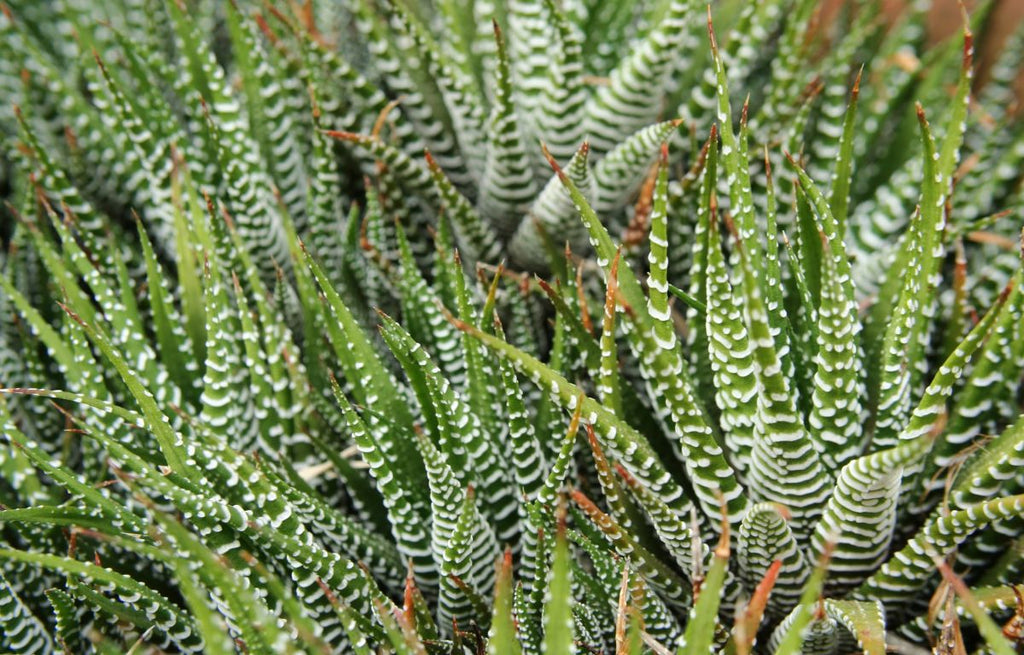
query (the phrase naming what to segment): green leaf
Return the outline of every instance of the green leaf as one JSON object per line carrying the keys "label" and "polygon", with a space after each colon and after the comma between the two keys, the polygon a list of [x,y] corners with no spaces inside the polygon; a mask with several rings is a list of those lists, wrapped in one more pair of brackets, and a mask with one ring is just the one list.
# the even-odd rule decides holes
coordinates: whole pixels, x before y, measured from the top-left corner
{"label": "green leaf", "polygon": [[[680,460],[684,463],[703,512],[712,522],[721,517],[717,494],[724,494],[730,520],[738,521],[745,508],[747,500],[733,470],[726,461],[722,449],[718,444],[684,374],[683,361],[678,349],[666,350],[654,339],[652,319],[646,309],[647,299],[633,271],[627,265],[619,268],[619,283],[624,302],[634,310],[629,315],[635,325],[627,332],[641,365],[641,373],[647,382],[649,395],[663,408],[660,419],[673,421],[676,429],[672,443]],[[568,190],[591,237],[591,243],[596,250],[598,263],[606,272],[617,250],[594,210],[574,184],[553,161],[549,160]],[[651,485],[646,474],[637,476],[656,493],[662,493],[662,483]],[[673,493],[662,497],[670,506],[680,495]],[[699,456],[706,465],[694,466],[694,458]],[[540,371],[535,369],[531,373],[538,376]],[[670,479],[667,474],[660,479]],[[563,403],[569,399],[563,395]]]}
{"label": "green leaf", "polygon": [[563,514],[559,522],[555,537],[550,574],[546,587],[543,615],[544,636],[541,652],[545,655],[571,655],[576,652],[574,636],[574,623],[571,610],[572,602],[571,555],[567,538]]}
{"label": "green leaf", "polygon": [[[174,219],[170,178],[174,174],[173,152],[174,142],[184,140],[175,120],[162,108],[152,111],[134,99],[132,94],[125,89],[114,72],[108,69],[94,50],[96,63],[106,83],[106,91],[111,96],[120,129],[126,131],[133,149],[124,154],[130,167],[145,173],[153,182],[139,187],[140,199],[147,219],[146,223],[160,247],[168,251],[175,238]],[[132,72],[136,75],[142,74],[141,66],[131,49],[126,49],[135,68]],[[144,91],[139,97],[145,102],[146,96]]]}
{"label": "green leaf", "polygon": [[[617,280],[620,255],[617,253],[608,273],[600,340],[599,344],[601,356],[597,374],[598,378],[596,388],[600,394],[602,403],[616,414],[622,415],[621,385],[619,371],[619,357],[616,343],[615,322],[618,303],[617,298],[618,289]],[[667,301],[664,307],[667,313]]]}
{"label": "green leaf", "polygon": [[[198,404],[197,362],[201,361],[192,344],[189,333],[184,329],[184,321],[171,299],[173,298],[168,282],[170,278],[158,262],[148,237],[140,221],[138,228],[140,242],[145,260],[147,282],[149,293],[149,302],[159,353],[175,383],[183,392],[191,403]],[[192,354],[192,356],[180,357],[181,353]],[[179,266],[189,266],[186,261]]]}
{"label": "green leaf", "polygon": [[788,126],[798,107],[794,100],[801,96],[799,90],[806,86],[815,67],[808,64],[813,51],[810,46],[813,41],[811,35],[815,22],[812,18],[818,4],[813,0],[797,0],[787,6],[782,32],[777,43],[777,49],[772,58],[769,79],[765,82],[766,96],[754,121],[754,131],[763,141],[769,141]]}
{"label": "green leaf", "polygon": [[608,84],[600,86],[586,105],[585,123],[595,154],[604,155],[626,140],[629,135],[658,118],[663,97],[671,84],[670,75],[673,63],[687,34],[687,23],[698,10],[699,4],[692,0],[671,0],[648,32],[633,46],[610,74]]}
{"label": "green leaf", "polygon": [[[390,92],[404,97],[402,104],[402,120],[413,148],[406,148],[405,152],[422,151],[424,144],[434,154],[458,187],[465,187],[475,178],[477,162],[460,149],[455,128],[473,129],[457,122],[468,114],[459,113],[470,99],[466,88],[468,81],[463,79],[457,68],[448,66],[442,61],[436,44],[429,42],[425,31],[416,18],[405,11],[403,6],[395,2],[372,3],[362,0],[354,6],[360,32],[365,35],[364,41],[373,59],[372,71]],[[467,148],[479,147],[482,138],[466,140]],[[449,105],[458,111],[449,113]],[[369,115],[379,115],[379,110]]]}
{"label": "green leaf", "polygon": [[832,212],[830,204],[802,168],[790,159],[796,171],[800,187],[810,201],[821,246],[820,271],[815,271],[819,291],[816,337],[818,343],[808,424],[824,464],[831,474],[859,453],[863,446],[861,433],[862,405],[861,357],[858,336],[860,329],[855,292],[852,282],[848,255],[841,237],[842,227]]}
{"label": "green leaf", "polygon": [[648,259],[650,268],[647,279],[648,291],[648,312],[654,321],[655,337],[663,348],[670,350],[675,348],[676,337],[668,303],[668,237],[667,233],[668,213],[667,209],[668,197],[668,145],[663,142],[659,158],[657,178],[653,194],[651,213],[649,219],[651,225],[649,238],[650,248]]}
{"label": "green leaf", "polygon": [[[919,403],[912,413],[908,424],[899,435],[898,441],[912,440],[934,431],[936,425],[946,413],[946,405],[953,392],[953,387],[963,374],[973,356],[984,342],[990,338],[1008,294],[1004,293],[985,316],[943,362],[932,381],[927,387]],[[916,467],[908,471],[904,485],[905,490],[922,484],[919,479],[920,467]]]}
{"label": "green leaf", "polygon": [[772,618],[777,619],[791,611],[799,602],[802,590],[812,570],[788,523],[789,511],[783,507],[770,503],[758,503],[750,508],[740,525],[737,546],[737,557],[739,568],[748,589],[753,589],[767,573],[775,561],[781,562],[774,587],[768,601],[767,611]]}
{"label": "green leaf", "polygon": [[814,609],[817,604],[822,593],[823,584],[828,571],[828,551],[826,550],[807,579],[802,592],[799,603],[786,618],[786,619],[775,628],[768,643],[768,649],[776,655],[797,655],[801,653],[805,637],[804,631],[809,626],[816,622]]}
{"label": "green leaf", "polygon": [[271,652],[276,649],[283,648],[288,638],[286,633],[279,628],[269,609],[244,579],[249,576],[239,575],[233,571],[204,544],[175,519],[156,513],[154,516],[172,548],[179,553],[187,553],[193,569],[209,588],[215,589],[230,612],[233,621],[247,647],[255,652]]}
{"label": "green leaf", "polygon": [[53,651],[53,643],[48,631],[25,604],[8,581],[3,572],[0,572],[0,629],[0,645],[12,652],[29,653]]}
{"label": "green leaf", "polygon": [[85,646],[82,640],[82,628],[79,615],[80,605],[74,598],[62,590],[54,588],[46,591],[46,596],[53,609],[56,624],[54,638],[66,652],[77,652],[76,649],[84,650]]}
{"label": "green leaf", "polygon": [[744,479],[751,470],[751,456],[755,446],[755,425],[758,420],[757,398],[759,387],[757,376],[751,374],[755,367],[753,350],[747,327],[744,321],[742,296],[734,292],[722,250],[716,197],[713,186],[716,180],[716,156],[711,156],[705,183],[709,190],[706,194],[707,205],[701,205],[701,211],[707,216],[705,262],[703,272],[706,295],[702,299],[706,308],[703,324],[708,346],[708,354],[724,442],[730,455],[730,461],[738,471],[743,471]]}
{"label": "green leaf", "polygon": [[677,651],[681,655],[695,655],[710,652],[717,627],[717,617],[730,554],[730,540],[728,524],[723,523],[720,539],[718,544],[712,552],[712,560],[706,577],[700,589],[700,593],[694,604],[684,638],[685,646]]}
{"label": "green leaf", "polygon": [[[761,391],[756,395],[757,408],[749,483],[752,492],[764,500],[783,504],[793,512],[792,528],[798,540],[805,538],[810,532],[830,491],[828,477],[797,408],[792,385],[784,376],[771,332],[760,286],[742,237],[737,237],[736,245],[742,270],[745,301],[744,311],[748,332],[753,348],[754,372]],[[715,233],[711,229],[709,240]]]}
{"label": "green leaf", "polygon": [[442,373],[438,367],[415,341],[393,320],[385,316],[383,320],[382,336],[404,369],[415,391],[429,434],[445,457],[463,486],[473,484],[481,489],[482,511],[493,523],[496,535],[504,542],[510,542],[517,530],[518,519],[515,508],[515,496],[508,482],[508,472],[502,465],[504,447],[486,439],[479,418],[471,409],[465,398]]}
{"label": "green leaf", "polygon": [[995,438],[986,444],[984,450],[965,467],[958,472],[949,491],[949,498],[955,507],[962,508],[990,499],[997,494],[1002,484],[1020,470],[1021,458],[1024,453],[1024,415]]}
{"label": "green leaf", "polygon": [[963,509],[931,517],[904,547],[899,550],[879,569],[853,591],[851,597],[856,600],[880,600],[886,605],[887,613],[899,614],[898,608],[904,607],[907,600],[919,591],[934,572],[934,557],[944,557],[969,537],[972,533],[994,521],[1024,516],[1024,496],[1017,495],[998,498],[975,504]]}
{"label": "green leaf", "polygon": [[[259,425],[249,376],[243,365],[242,347],[237,336],[243,334],[237,311],[229,300],[219,264],[213,259],[208,259],[204,279],[207,326],[206,360],[203,378],[202,411],[199,419],[222,439],[238,450],[250,450],[256,445],[259,434]],[[247,354],[244,361],[256,364]]]}
{"label": "green leaf", "polygon": [[911,400],[907,383],[922,359],[921,355],[926,345],[939,267],[944,255],[945,205],[951,191],[966,119],[972,68],[972,37],[965,27],[963,64],[959,82],[946,127],[946,136],[937,150],[923,108],[917,106],[924,148],[924,168],[919,212],[905,238],[894,269],[905,280],[882,343],[882,377],[877,380],[877,405],[876,428],[872,446],[877,449],[891,446],[910,409]]}
{"label": "green leaf", "polygon": [[439,205],[445,215],[451,218],[461,249],[465,255],[468,263],[472,264],[478,261],[490,262],[499,258],[499,243],[492,227],[484,221],[480,214],[463,194],[456,189],[428,150],[425,154],[430,174],[438,199]]}
{"label": "green leaf", "polygon": [[659,461],[645,438],[630,426],[594,400],[586,397],[579,388],[536,359],[493,336],[484,333],[470,325],[456,321],[458,327],[481,341],[498,355],[512,363],[520,372],[529,377],[540,387],[557,396],[562,407],[573,409],[580,403],[583,419],[594,427],[603,447],[615,455],[631,473],[671,507],[679,506],[685,494]]}
{"label": "green leaf", "polygon": [[1013,354],[1024,340],[1024,331],[1021,327],[1024,316],[1024,294],[1022,273],[1017,273],[1011,282],[1012,288],[1004,302],[989,337],[980,347],[974,358],[974,363],[961,389],[957,392],[946,428],[938,437],[931,460],[922,473],[922,481],[933,497],[939,494],[944,483],[940,475],[932,482],[935,472],[956,462],[964,455],[964,451],[977,436],[994,429],[999,422],[1010,418],[1017,411],[1007,406],[1009,387],[1004,381],[1014,378],[1024,365],[1020,357]]}
{"label": "green leaf", "polygon": [[76,580],[109,585],[117,596],[124,598],[133,598],[136,606],[145,607],[145,617],[147,621],[158,626],[170,636],[175,637],[175,644],[187,652],[197,652],[200,643],[192,619],[177,606],[149,587],[128,576],[95,564],[44,553],[37,553],[8,549],[1,549],[0,559],[25,563],[65,573]]}
{"label": "green leaf", "polygon": [[439,583],[438,568],[431,553],[429,536],[424,525],[429,516],[425,502],[418,497],[422,492],[399,475],[395,475],[394,458],[389,457],[389,453],[393,453],[394,443],[388,450],[381,445],[381,441],[393,439],[393,431],[375,432],[369,428],[355,411],[335,381],[331,387],[336,401],[342,410],[352,439],[358,447],[383,498],[391,528],[391,532],[400,553],[411,562],[418,586],[431,596],[436,595]]}
{"label": "green leaf", "polygon": [[[489,544],[479,539],[480,531],[483,522],[476,504],[476,495],[473,486],[467,486],[454,529],[448,541],[441,564],[441,600],[439,611],[443,622],[445,616],[451,616],[456,625],[468,625],[474,621],[484,629],[490,614],[480,615],[481,598],[492,591],[486,587],[495,583],[493,578],[480,576],[478,571],[474,570],[478,558],[492,554],[488,552],[480,552],[481,547],[489,550]],[[446,601],[459,600],[446,607]]]}
{"label": "green leaf", "polygon": [[522,389],[512,364],[505,358],[499,362],[506,401],[509,424],[509,437],[512,443],[512,454],[515,485],[528,499],[535,499],[543,483],[544,453],[539,444],[533,424],[530,419]]}
{"label": "green leaf", "polygon": [[[418,432],[416,436],[419,452],[425,463],[430,485],[431,510],[431,550],[439,571],[443,573],[449,564],[446,555],[455,536],[466,494],[460,486],[444,453],[435,446],[426,435]],[[479,588],[482,593],[489,594],[493,585],[493,570],[491,566],[499,550],[493,532],[474,507],[470,505],[469,527],[459,532],[465,539],[467,534],[472,536],[472,545],[467,551],[471,559],[462,566],[470,574],[465,576],[465,581]],[[470,608],[461,592],[448,577],[441,577],[438,623],[446,630],[451,626],[453,619],[461,619],[464,624],[468,618],[464,613]]]}
{"label": "green leaf", "polygon": [[496,565],[497,569],[493,612],[487,646],[487,655],[521,655],[522,651],[519,640],[516,634],[516,624],[513,615],[512,558],[511,551],[506,550],[503,558],[499,559]]}
{"label": "green leaf", "polygon": [[841,242],[845,236],[850,198],[850,189],[854,166],[854,139],[857,134],[856,128],[857,106],[863,69],[860,69],[851,91],[849,103],[844,117],[838,153],[832,175],[829,196],[829,204],[836,223],[836,231],[837,237]]}
{"label": "green leaf", "polygon": [[[669,120],[641,127],[620,142],[597,163],[593,171],[595,187],[593,209],[602,216],[617,213],[640,186],[650,166],[657,158],[661,144],[666,142],[681,124],[681,120]],[[573,196],[574,204],[579,204]]]}
{"label": "green leaf", "polygon": [[[306,263],[324,294],[329,315],[333,320],[327,321],[333,348],[358,401],[370,408],[378,408],[398,425],[404,427],[412,425],[412,417],[397,384],[371,342],[322,269],[309,253],[304,251],[304,256]],[[405,445],[412,446],[412,440],[407,437]]]}
{"label": "green leaf", "polygon": [[710,7],[708,7],[708,32],[710,40],[714,71],[717,81],[718,108],[717,112],[718,124],[722,140],[721,156],[729,193],[730,207],[734,215],[741,241],[750,249],[750,257],[755,270],[759,272],[762,268],[760,251],[755,230],[754,211],[751,187],[749,164],[747,154],[746,106],[744,107],[739,139],[734,131],[729,100],[726,73],[719,51],[711,19]]}
{"label": "green leaf", "polygon": [[457,331],[452,328],[443,317],[441,301],[433,287],[429,285],[417,266],[404,230],[397,223],[395,227],[399,251],[399,270],[394,272],[396,289],[400,298],[403,326],[416,341],[424,346],[431,358],[435,360],[446,378],[459,387],[465,385],[466,365]]}
{"label": "green leaf", "polygon": [[301,81],[291,74],[288,64],[273,47],[267,49],[254,28],[253,22],[236,3],[229,3],[225,14],[237,74],[240,80],[252,138],[257,144],[265,173],[276,188],[291,220],[301,229],[307,225],[308,210],[306,200],[307,174],[305,163],[310,153],[307,139],[297,137],[307,134],[310,128],[308,102]]}
{"label": "green leaf", "polygon": [[202,639],[204,652],[214,655],[232,655],[235,651],[233,642],[222,617],[217,614],[212,608],[207,590],[201,586],[195,574],[191,572],[185,561],[174,557],[171,561],[179,588],[195,620],[198,632]]}
{"label": "green leaf", "polygon": [[[550,257],[545,258],[545,250],[549,247],[566,243],[574,252],[583,253],[588,249],[586,229],[579,222],[572,200],[557,175],[551,175],[509,241],[508,250],[513,263],[530,270],[548,270]],[[587,198],[594,198],[595,182],[591,171],[588,142],[584,141],[573,153],[566,167],[567,174]]]}
{"label": "green leaf", "polygon": [[497,46],[497,63],[495,79],[495,96],[488,130],[486,162],[480,183],[479,210],[501,236],[512,234],[535,194],[534,180],[513,98],[513,85],[505,42],[500,29],[495,21],[494,29]]}
{"label": "green leaf", "polygon": [[839,595],[858,584],[877,569],[880,564],[887,559],[896,528],[897,514],[897,502],[900,496],[901,478],[927,451],[932,442],[926,434],[913,440],[901,442],[898,447],[861,456],[845,465],[838,476],[835,488],[811,537],[811,554],[818,558],[829,548],[832,552],[826,589],[830,595]]}
{"label": "green leaf", "polygon": [[[584,76],[583,37],[577,26],[571,23],[568,10],[552,0],[544,0],[548,20],[555,28],[553,32],[554,40],[543,47],[545,61],[542,69],[546,69],[547,79],[542,90],[542,100],[536,103],[531,111],[535,119],[534,129],[539,140],[546,145],[555,158],[562,161],[571,157],[585,137],[585,127],[584,112],[587,94]],[[538,174],[543,177],[547,172],[544,160],[539,157],[536,161]],[[519,62],[514,58],[518,48],[513,43],[514,69],[519,69]],[[523,7],[529,3],[513,1],[513,6]],[[553,51],[554,61],[548,59]]]}
{"label": "green leaf", "polygon": [[248,117],[224,82],[224,73],[212,52],[186,14],[184,7],[173,0],[164,0],[175,33],[198,93],[205,103],[206,121],[214,157],[222,174],[230,212],[237,222],[239,233],[249,249],[257,255],[256,262],[265,281],[274,280],[277,266],[288,267],[287,244],[281,217],[271,200],[270,184],[260,166],[241,154],[258,152],[259,146],[250,138]]}
{"label": "green leaf", "polygon": [[671,608],[683,612],[689,607],[691,592],[691,585],[672,569],[663,563],[649,551],[637,542],[636,537],[622,529],[613,518],[603,512],[579,490],[571,492],[573,499],[590,520],[597,526],[614,548],[617,554],[628,562],[658,593]]}
{"label": "green leaf", "polygon": [[85,322],[70,310],[66,309],[72,319],[79,323],[105,357],[114,367],[129,389],[139,406],[145,418],[148,428],[156,439],[169,467],[176,472],[195,482],[200,478],[194,467],[188,465],[182,456],[180,435],[174,431],[168,418],[159,407],[154,396],[101,330]]}
{"label": "green leaf", "polygon": [[[693,301],[701,303],[697,309],[688,302],[687,320],[690,326],[687,344],[692,354],[690,358],[690,371],[703,404],[710,407],[715,402],[714,395],[718,388],[715,383],[710,358],[711,343],[706,328],[709,242],[708,235],[714,196],[717,186],[718,154],[718,125],[713,125],[703,151],[706,160],[696,203],[696,223],[693,230],[692,259],[692,269],[689,276],[689,291]],[[729,453],[735,451],[729,446]]]}
{"label": "green leaf", "polygon": [[864,655],[883,655],[887,652],[885,636],[885,616],[883,606],[878,602],[830,599],[825,600],[825,610],[828,615],[841,623],[855,638]]}

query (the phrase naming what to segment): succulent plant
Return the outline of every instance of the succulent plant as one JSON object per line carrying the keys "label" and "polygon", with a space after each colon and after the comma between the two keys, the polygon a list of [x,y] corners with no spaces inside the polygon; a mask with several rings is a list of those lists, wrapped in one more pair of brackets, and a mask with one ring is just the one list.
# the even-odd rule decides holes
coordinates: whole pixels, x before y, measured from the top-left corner
{"label": "succulent plant", "polygon": [[406,653],[884,653],[889,648],[1010,653],[1019,648],[1024,618],[1024,295],[1019,240],[1024,126],[1010,106],[1024,30],[1009,39],[984,86],[973,81],[973,33],[985,35],[988,5],[975,12],[955,39],[925,47],[922,1],[892,26],[877,20],[876,2],[850,2],[829,22],[811,0],[692,2],[365,0],[296,3],[59,0],[4,4],[0,25],[1,151],[0,418],[0,645],[9,652]]}

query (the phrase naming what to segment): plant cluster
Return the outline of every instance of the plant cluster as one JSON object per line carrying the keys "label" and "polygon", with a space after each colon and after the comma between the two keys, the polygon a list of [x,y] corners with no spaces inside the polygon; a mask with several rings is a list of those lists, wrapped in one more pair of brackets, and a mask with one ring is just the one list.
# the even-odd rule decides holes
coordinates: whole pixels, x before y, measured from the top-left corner
{"label": "plant cluster", "polygon": [[187,653],[790,654],[1015,652],[1024,633],[1024,275],[1019,244],[1024,188],[1024,123],[1015,117],[1012,85],[1024,53],[1024,29],[1009,38],[984,85],[973,79],[973,47],[994,3],[982,4],[954,38],[927,47],[921,0],[892,25],[880,20],[877,0],[853,0],[827,21],[814,0],[720,1],[709,8],[694,0],[355,0],[288,2],[189,0],[7,0],[0,30],[0,372],[0,649],[20,653]]}

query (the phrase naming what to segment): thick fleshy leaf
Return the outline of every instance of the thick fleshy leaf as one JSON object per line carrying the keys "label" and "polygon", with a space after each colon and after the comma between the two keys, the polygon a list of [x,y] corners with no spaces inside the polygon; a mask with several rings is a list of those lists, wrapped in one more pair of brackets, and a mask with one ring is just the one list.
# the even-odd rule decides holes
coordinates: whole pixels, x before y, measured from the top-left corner
{"label": "thick fleshy leaf", "polygon": [[[681,355],[677,349],[668,350],[662,347],[654,337],[651,317],[646,308],[647,300],[633,271],[627,266],[619,266],[619,283],[623,298],[633,311],[627,314],[635,325],[627,333],[639,359],[650,397],[661,399],[663,408],[659,418],[674,423],[676,431],[672,443],[678,450],[677,455],[685,464],[701,508],[713,524],[721,517],[718,493],[724,494],[728,509],[729,520],[737,522],[741,519],[747,500],[709,426],[702,408],[697,404],[693,389],[686,378]],[[597,254],[598,265],[607,270],[617,250],[594,210],[567,176],[556,166],[556,172],[569,191],[584,223],[590,233],[591,243]],[[694,467],[692,455],[698,452],[707,466]],[[661,484],[649,488],[659,493]],[[671,505],[670,498],[663,499]]]}
{"label": "thick fleshy leaf", "polygon": [[934,571],[933,557],[944,557],[977,530],[997,520],[1007,519],[1024,515],[1024,496],[1017,495],[993,499],[942,515],[932,517],[910,541],[888,561],[853,592],[853,598],[860,600],[881,600],[886,606],[888,611],[895,612],[900,603],[919,591]]}
{"label": "thick fleshy leaf", "polygon": [[545,655],[571,655],[575,653],[574,624],[571,611],[571,590],[572,578],[570,562],[571,553],[566,535],[564,515],[560,520],[555,536],[549,580],[546,586],[543,616],[544,628],[544,639],[541,652]]}
{"label": "thick fleshy leaf", "polygon": [[789,512],[783,507],[768,503],[758,503],[750,508],[739,528],[737,555],[740,572],[748,589],[752,589],[771,568],[774,562],[781,562],[771,596],[768,601],[767,612],[776,619],[792,610],[799,602],[801,591],[811,569],[788,524]]}
{"label": "thick fleshy leaf", "polygon": [[716,617],[725,580],[730,553],[728,524],[725,524],[718,544],[712,552],[713,558],[699,596],[694,605],[684,638],[685,645],[681,652],[695,654],[709,652],[715,636]]}
{"label": "thick fleshy leaf", "polygon": [[918,354],[925,348],[928,337],[928,319],[935,314],[932,308],[940,263],[944,254],[945,206],[949,196],[964,130],[971,78],[973,40],[970,32],[965,30],[962,71],[941,147],[937,148],[922,108],[918,105],[918,114],[924,146],[924,170],[919,210],[905,238],[897,263],[899,277],[905,279],[882,342],[882,374],[868,387],[877,399],[875,435],[872,440],[872,448],[883,448],[893,445],[896,435],[906,420],[912,403],[908,382],[918,375],[910,364],[923,361]]}
{"label": "thick fleshy leaf", "polygon": [[498,63],[495,83],[496,87],[495,100],[490,121],[486,162],[480,185],[479,211],[501,236],[506,236],[514,231],[535,193],[533,175],[530,168],[525,144],[515,109],[511,73],[502,33],[495,22]]}
{"label": "thick fleshy leaf", "polygon": [[610,152],[630,134],[657,119],[661,108],[659,100],[667,90],[672,63],[687,35],[686,24],[698,11],[699,4],[691,0],[671,0],[648,33],[610,74],[608,84],[600,87],[586,106],[586,125],[595,153],[601,155]]}

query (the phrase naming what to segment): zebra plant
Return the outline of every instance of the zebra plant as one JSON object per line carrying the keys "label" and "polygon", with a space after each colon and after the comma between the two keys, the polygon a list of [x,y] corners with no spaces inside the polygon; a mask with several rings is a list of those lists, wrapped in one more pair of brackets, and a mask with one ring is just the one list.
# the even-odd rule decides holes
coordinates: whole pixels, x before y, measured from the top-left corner
{"label": "zebra plant", "polygon": [[3,107],[4,242],[0,303],[0,642],[9,652],[408,653],[884,653],[889,648],[1010,653],[1020,647],[1024,574],[1024,295],[1018,236],[1024,138],[1010,106],[1024,32],[1011,37],[987,84],[972,99],[972,33],[984,34],[987,6],[979,9],[956,39],[925,49],[920,2],[895,26],[877,24],[874,2],[850,2],[834,25],[823,23],[812,0],[741,3],[563,1],[268,3],[123,0],[105,5],[66,0],[2,5],[0,84],[14,104]]}

